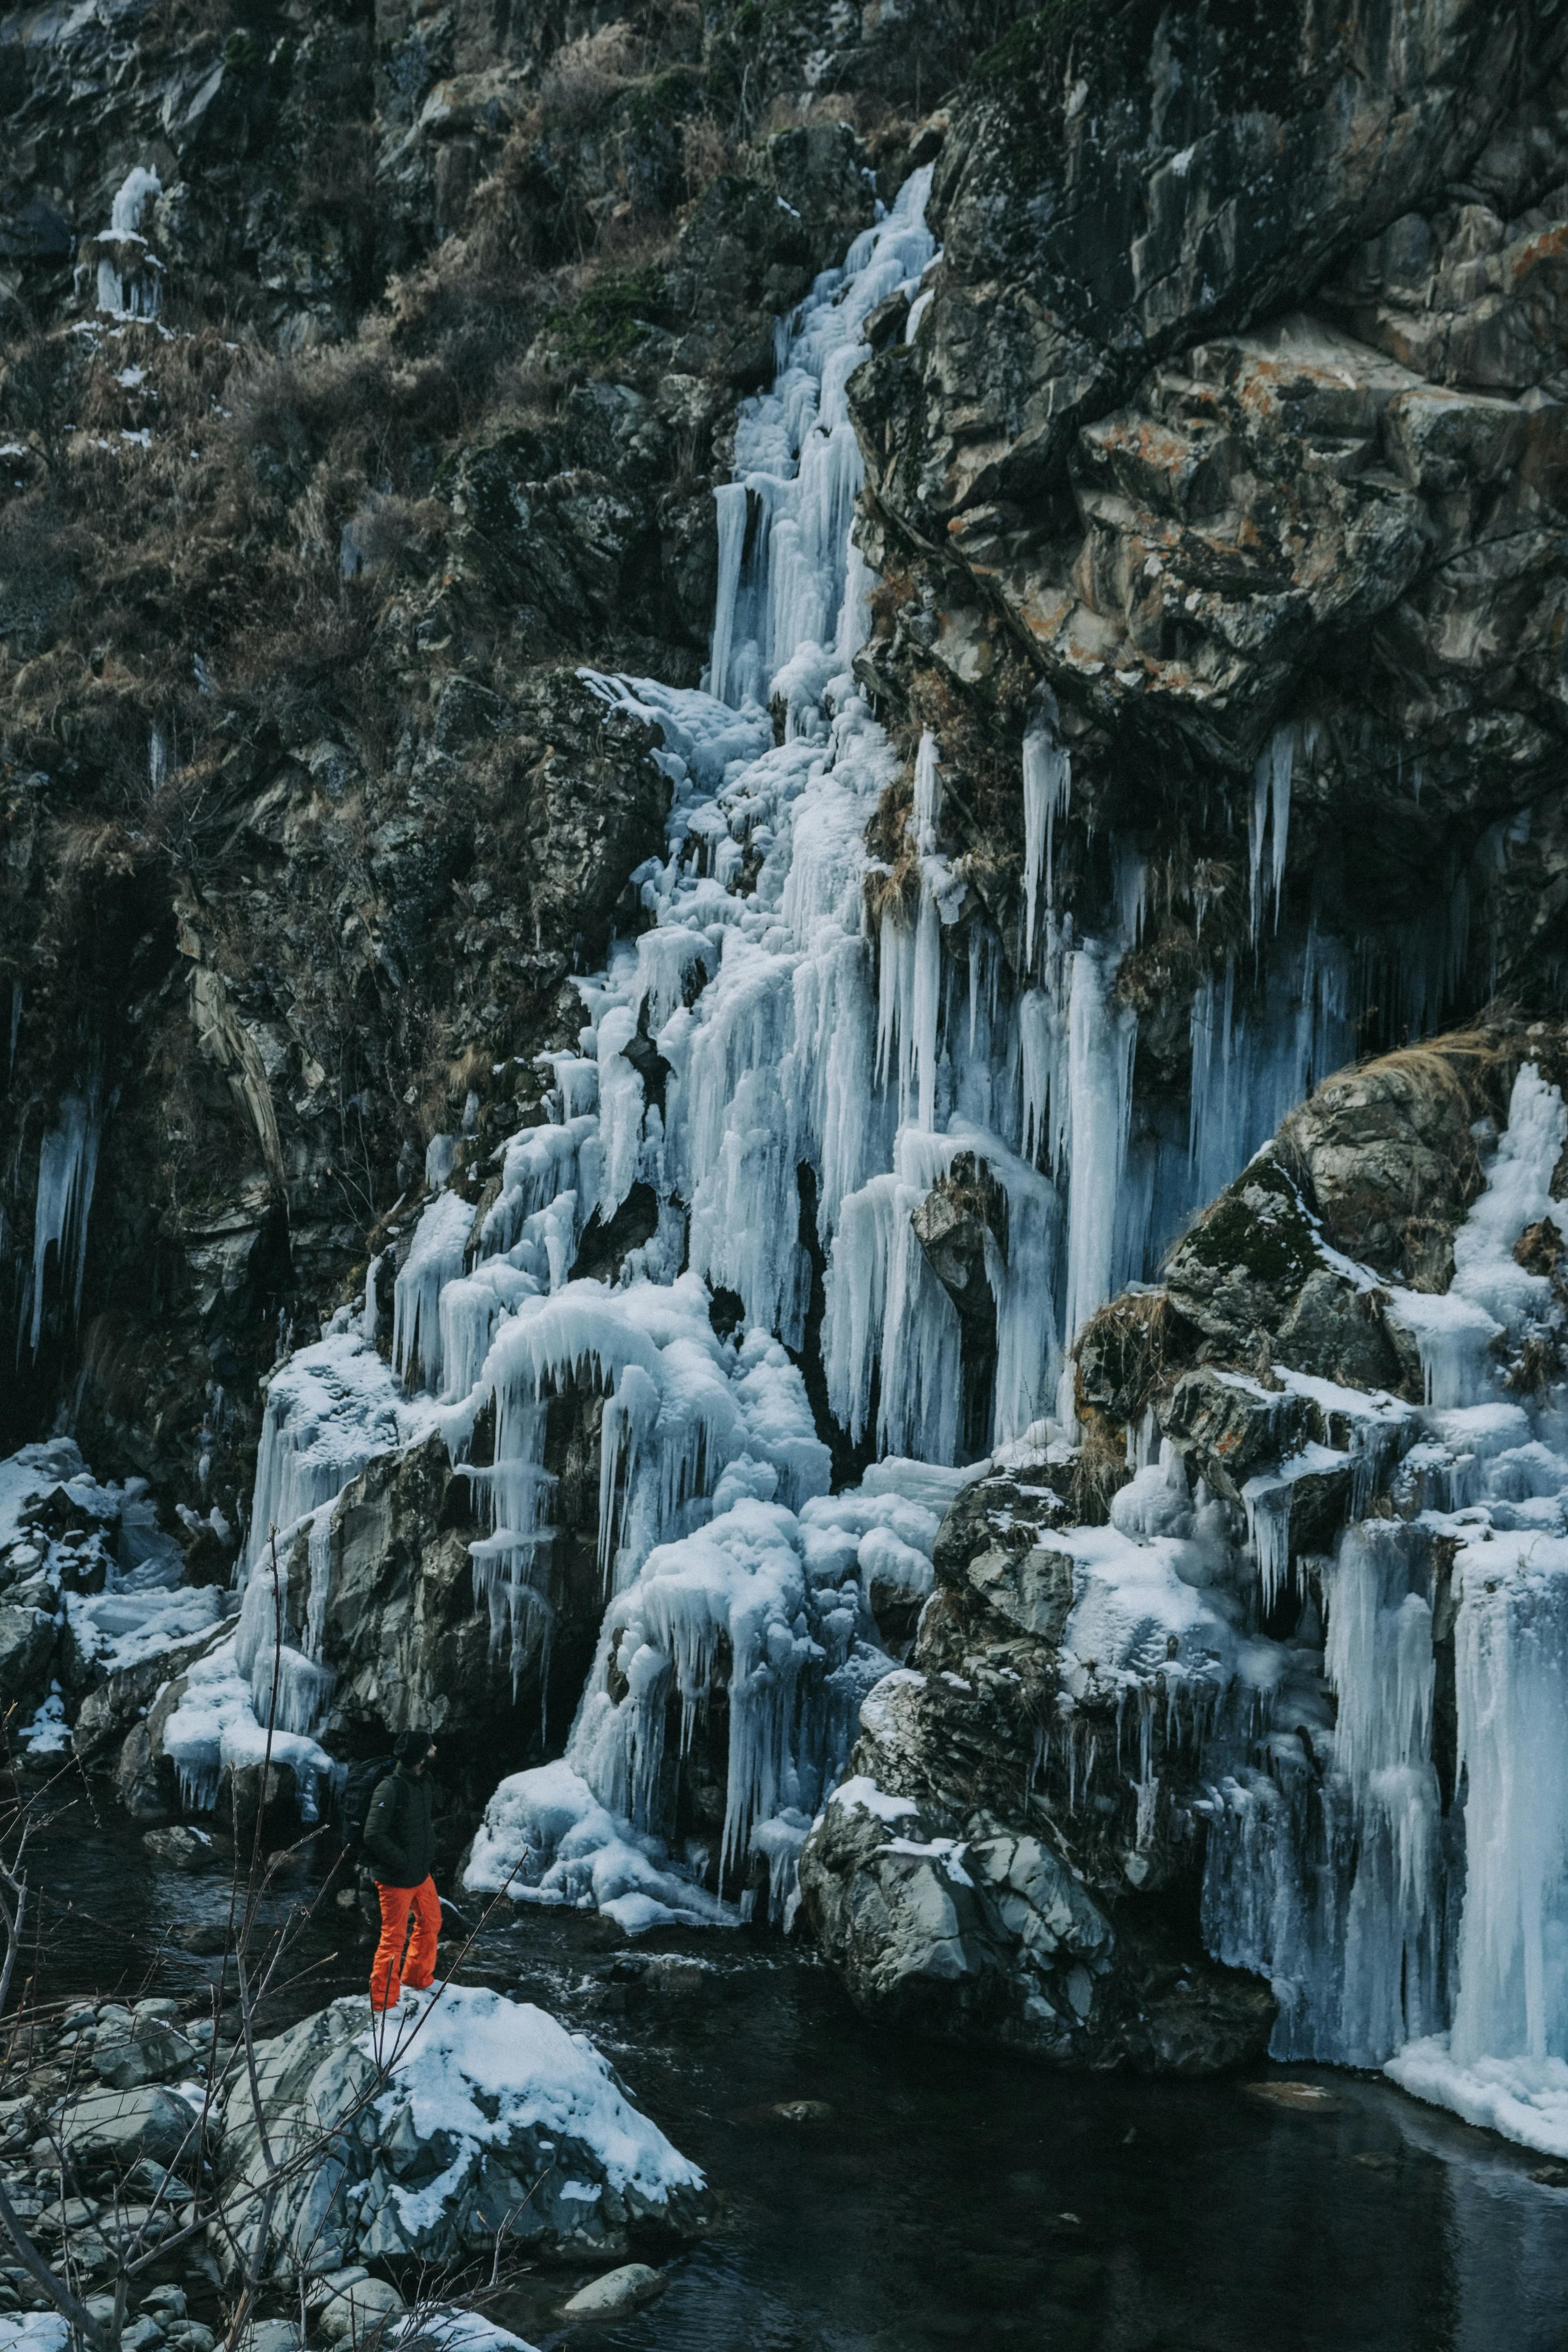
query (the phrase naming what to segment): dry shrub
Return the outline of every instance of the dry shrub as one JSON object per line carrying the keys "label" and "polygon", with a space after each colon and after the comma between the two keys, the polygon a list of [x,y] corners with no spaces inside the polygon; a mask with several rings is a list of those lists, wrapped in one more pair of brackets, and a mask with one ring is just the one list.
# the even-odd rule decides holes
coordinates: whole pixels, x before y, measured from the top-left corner
{"label": "dry shrub", "polygon": [[1474,1027],[1382,1055],[1358,1066],[1362,1075],[1398,1075],[1405,1080],[1414,1095],[1435,1104],[1445,1100],[1472,1119],[1491,1108],[1498,1075],[1516,1058],[1507,1041],[1489,1032]]}
{"label": "dry shrub", "polygon": [[683,192],[688,198],[697,197],[715,178],[731,167],[733,156],[732,145],[714,116],[706,112],[691,117],[681,126]]}
{"label": "dry shrub", "polygon": [[774,96],[768,107],[762,128],[763,136],[769,136],[806,124],[846,122],[853,127],[859,118],[856,94],[840,89],[800,97],[782,92]]}
{"label": "dry shrub", "polygon": [[563,45],[542,76],[540,88],[541,111],[546,127],[583,129],[600,118],[642,68],[642,46],[627,23],[620,20]]}
{"label": "dry shrub", "polygon": [[405,562],[418,569],[424,569],[440,547],[447,510],[437,500],[411,501],[395,494],[373,493],[355,511],[346,527],[347,535],[366,570]]}
{"label": "dry shrub", "polygon": [[1125,1293],[1097,1311],[1081,1328],[1073,1349],[1079,1404],[1127,1427],[1136,1425],[1164,1378],[1174,1335],[1173,1319],[1166,1292],[1157,1289]]}
{"label": "dry shrub", "polygon": [[1084,1423],[1082,1440],[1072,1465],[1070,1506],[1080,1525],[1103,1526],[1108,1520],[1110,1501],[1132,1475],[1127,1465],[1125,1445],[1110,1424],[1093,1415]]}
{"label": "dry shrub", "polygon": [[0,624],[14,650],[28,655],[42,651],[76,593],[78,578],[89,560],[92,542],[88,533],[66,517],[58,496],[50,485],[13,496],[0,509]]}

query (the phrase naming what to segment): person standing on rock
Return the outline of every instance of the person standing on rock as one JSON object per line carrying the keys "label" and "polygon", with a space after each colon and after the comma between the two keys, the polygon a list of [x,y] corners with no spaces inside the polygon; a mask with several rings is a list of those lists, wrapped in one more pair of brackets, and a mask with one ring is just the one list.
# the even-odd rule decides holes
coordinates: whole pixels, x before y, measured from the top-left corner
{"label": "person standing on rock", "polygon": [[373,2015],[397,2007],[405,1985],[416,1992],[428,1989],[433,1981],[441,1919],[440,1903],[431,1873],[434,1858],[433,1791],[428,1767],[437,1751],[429,1730],[418,1726],[405,1731],[395,1745],[395,1769],[376,1786],[365,1821],[363,1843],[376,1880],[382,1927],[372,1969],[370,2000]]}

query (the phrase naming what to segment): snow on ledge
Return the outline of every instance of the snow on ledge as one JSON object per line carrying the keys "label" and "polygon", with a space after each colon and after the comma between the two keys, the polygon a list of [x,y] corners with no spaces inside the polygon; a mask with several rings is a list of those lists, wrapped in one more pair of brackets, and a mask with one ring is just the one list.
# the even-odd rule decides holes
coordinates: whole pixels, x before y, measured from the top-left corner
{"label": "snow on ledge", "polygon": [[1554,2158],[1568,2159],[1568,2063],[1561,2058],[1481,2058],[1466,2067],[1449,2056],[1448,2036],[1438,2034],[1409,2043],[1385,2063],[1384,2073],[1400,2087],[1425,2103],[1447,2109],[1469,2124],[1492,2130],[1526,2147]]}

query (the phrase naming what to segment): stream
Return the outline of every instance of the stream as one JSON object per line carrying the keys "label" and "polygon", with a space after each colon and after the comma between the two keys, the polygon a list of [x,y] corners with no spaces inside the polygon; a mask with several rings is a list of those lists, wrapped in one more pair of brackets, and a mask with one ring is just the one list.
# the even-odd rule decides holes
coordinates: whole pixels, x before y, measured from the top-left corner
{"label": "stream", "polygon": [[[1412,2102],[1378,2078],[1310,2068],[1268,2068],[1247,2079],[1193,2082],[1056,2074],[1023,2062],[896,2039],[865,2027],[808,1947],[751,1935],[669,1931],[626,1946],[592,1915],[526,1908],[479,1935],[461,1974],[542,2003],[605,2051],[639,2105],[707,2171],[725,2210],[710,2240],[672,2264],[663,2297],[634,2316],[586,2330],[558,2319],[574,2274],[534,2271],[493,2315],[543,2352],[570,2342],[628,2352],[877,2352],[1016,2344],[1051,2352],[1558,2352],[1568,2346],[1568,2189],[1531,2179],[1542,2160]],[[197,1990],[216,1965],[168,1945],[170,1927],[226,1914],[226,1874],[194,1877],[152,1864],[116,1807],[66,1794],[37,1845],[34,1876],[51,1910],[38,1976],[45,1996]],[[297,1971],[266,2020],[273,2028],[365,1981],[370,1940],[331,1900],[299,1935]],[[321,1874],[292,1863],[275,1882],[274,1914],[310,1898]]]}

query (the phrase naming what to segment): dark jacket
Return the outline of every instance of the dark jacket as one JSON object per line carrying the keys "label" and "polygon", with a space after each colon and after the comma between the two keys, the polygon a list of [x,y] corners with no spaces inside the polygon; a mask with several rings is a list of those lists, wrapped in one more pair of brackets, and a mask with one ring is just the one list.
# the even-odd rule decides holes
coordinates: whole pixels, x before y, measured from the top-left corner
{"label": "dark jacket", "polygon": [[430,1874],[435,1856],[432,1784],[427,1770],[416,1778],[400,1765],[376,1786],[365,1821],[363,1843],[377,1883],[398,1887],[416,1887]]}

